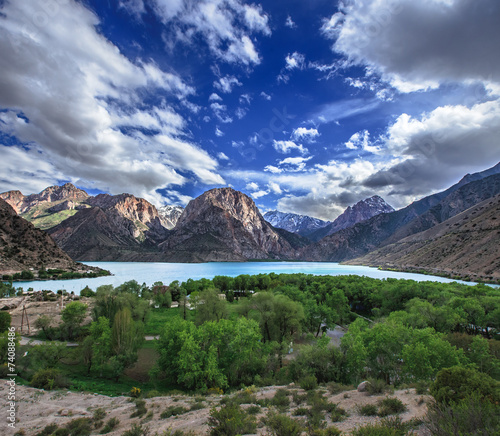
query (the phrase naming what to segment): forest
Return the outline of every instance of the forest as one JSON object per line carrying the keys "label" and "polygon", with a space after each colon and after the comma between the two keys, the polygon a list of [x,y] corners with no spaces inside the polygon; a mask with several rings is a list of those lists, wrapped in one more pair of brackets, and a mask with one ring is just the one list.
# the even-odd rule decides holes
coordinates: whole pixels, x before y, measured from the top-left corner
{"label": "forest", "polygon": [[[228,394],[261,386],[296,384],[313,393],[318,385],[341,390],[368,380],[369,389],[381,391],[410,386],[432,395],[425,423],[412,423],[434,429],[431,434],[499,434],[500,424],[500,290],[483,284],[472,286],[455,283],[421,282],[397,279],[381,280],[358,276],[322,276],[272,273],[256,275],[225,276],[165,284],[160,281],[151,286],[131,281],[116,287],[105,285],[93,290],[87,287],[63,309],[59,326],[46,314],[35,320],[43,345],[18,346],[17,366],[22,383],[47,390],[62,388],[136,397],[161,395],[181,391],[195,395]],[[268,414],[265,423],[271,434],[338,434],[333,426],[325,428],[323,414],[330,409],[317,397],[304,420],[297,420],[278,410]],[[229,435],[252,433],[252,417],[242,409],[240,403],[228,400],[221,408],[213,410],[210,417],[211,435]],[[9,314],[3,310],[0,314],[1,377],[7,376]],[[358,434],[406,434],[412,429],[389,419],[377,431]],[[137,379],[137,368],[146,355],[148,361],[142,378]],[[342,332],[337,344],[331,340],[333,331]],[[67,342],[78,343],[76,347],[67,347]]]}

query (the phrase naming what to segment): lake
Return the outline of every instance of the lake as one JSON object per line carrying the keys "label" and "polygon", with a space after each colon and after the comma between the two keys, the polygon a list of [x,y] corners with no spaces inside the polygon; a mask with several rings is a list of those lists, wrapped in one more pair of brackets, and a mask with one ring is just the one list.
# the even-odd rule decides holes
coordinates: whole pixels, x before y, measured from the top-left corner
{"label": "lake", "polygon": [[[379,270],[375,268],[361,266],[341,265],[339,263],[319,262],[221,262],[188,264],[184,263],[113,262],[86,262],[86,264],[111,271],[112,276],[69,280],[45,281],[15,282],[15,287],[21,287],[25,290],[31,287],[35,290],[49,290],[56,291],[61,289],[78,294],[87,285],[94,290],[99,286],[109,284],[117,286],[127,281],[132,280],[150,285],[158,281],[168,284],[175,280],[184,281],[190,278],[195,279],[206,278],[210,279],[217,275],[236,276],[243,274],[252,275],[262,273],[303,273],[317,275],[358,275],[381,279],[386,278],[409,279],[420,281],[452,282],[455,280],[435,276]],[[473,282],[459,282],[473,285]]]}

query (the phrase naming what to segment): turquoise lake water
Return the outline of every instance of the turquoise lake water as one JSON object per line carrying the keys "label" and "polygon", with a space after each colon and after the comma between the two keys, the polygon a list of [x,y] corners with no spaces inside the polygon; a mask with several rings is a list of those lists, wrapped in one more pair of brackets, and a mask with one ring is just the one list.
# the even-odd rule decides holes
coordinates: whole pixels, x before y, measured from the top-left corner
{"label": "turquoise lake water", "polygon": [[[31,287],[35,290],[49,290],[56,291],[61,289],[78,294],[87,285],[94,290],[99,286],[107,284],[117,286],[127,281],[132,280],[150,285],[158,281],[168,284],[174,280],[185,281],[189,278],[195,279],[206,278],[210,279],[217,275],[237,276],[241,274],[278,273],[302,273],[318,275],[347,275],[351,274],[381,279],[387,278],[410,279],[420,281],[452,282],[453,280],[435,276],[387,271],[382,271],[375,268],[360,266],[341,265],[337,263],[319,262],[223,262],[188,264],[184,263],[103,262],[86,262],[86,264],[99,267],[110,271],[114,275],[105,277],[68,280],[19,282],[13,283],[17,287],[21,287],[25,290]],[[474,284],[469,282],[461,283]]]}

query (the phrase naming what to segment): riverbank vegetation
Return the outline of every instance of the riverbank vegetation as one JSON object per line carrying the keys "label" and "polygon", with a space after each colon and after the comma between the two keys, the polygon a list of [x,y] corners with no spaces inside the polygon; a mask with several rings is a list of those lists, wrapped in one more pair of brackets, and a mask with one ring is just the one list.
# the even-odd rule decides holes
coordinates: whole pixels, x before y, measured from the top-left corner
{"label": "riverbank vegetation", "polygon": [[[56,326],[46,325],[44,319],[37,320],[43,337],[48,340],[77,341],[79,346],[70,348],[63,343],[51,342],[30,347],[26,356],[19,355],[19,375],[28,382],[45,389],[67,387],[73,390],[88,390],[111,394],[129,393],[134,386],[144,397],[175,391],[203,394],[230,392],[253,386],[286,385],[294,382],[315,398],[293,398],[295,402],[311,402],[299,420],[289,414],[290,393],[270,404],[253,404],[273,409],[263,422],[273,434],[336,434],[333,429],[325,431],[325,413],[342,418],[343,412],[315,394],[318,384],[342,391],[342,386],[355,386],[368,379],[367,390],[382,391],[411,386],[424,392],[429,388],[434,400],[428,414],[428,427],[443,429],[438,434],[466,434],[467,426],[481,422],[498,429],[500,412],[500,290],[484,285],[469,286],[456,283],[440,283],[390,279],[380,280],[357,276],[321,276],[271,273],[252,276],[242,275],[233,278],[224,276],[166,284],[159,282],[150,287],[131,281],[116,287],[108,285],[82,291],[81,295],[90,298],[88,305],[78,301],[68,304],[62,312],[62,323]],[[238,434],[255,424],[250,412],[231,401],[211,413],[212,434]],[[395,401],[390,400],[364,411],[384,416],[395,415],[391,408],[402,407]],[[409,425],[386,419],[386,428],[397,428],[393,432],[356,434],[406,434]],[[346,332],[338,343],[331,340],[335,327]],[[242,425],[227,431],[227,419]],[[158,336],[154,341],[145,341],[145,335]],[[90,311],[91,322],[83,322]],[[19,347],[19,353],[25,352],[27,347]]]}

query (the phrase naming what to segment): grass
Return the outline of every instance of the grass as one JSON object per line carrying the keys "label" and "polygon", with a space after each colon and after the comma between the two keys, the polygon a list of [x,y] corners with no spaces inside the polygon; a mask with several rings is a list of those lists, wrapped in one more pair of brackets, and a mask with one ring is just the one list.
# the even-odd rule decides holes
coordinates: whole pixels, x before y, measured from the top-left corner
{"label": "grass", "polygon": [[[152,309],[145,324],[145,335],[159,335],[161,332],[164,325],[170,322],[174,319],[182,316],[181,310],[178,308],[161,308],[157,309]],[[195,315],[193,310],[187,310],[187,320],[193,321]]]}

